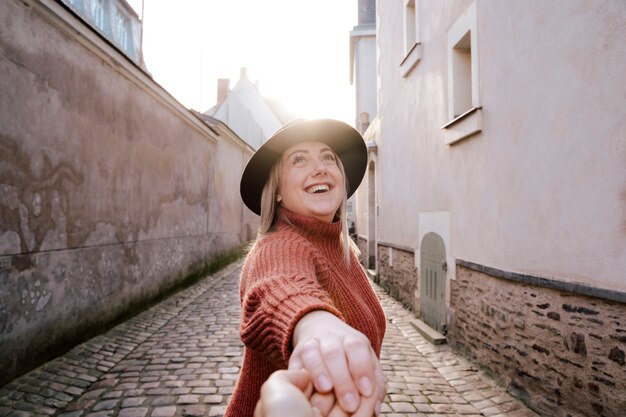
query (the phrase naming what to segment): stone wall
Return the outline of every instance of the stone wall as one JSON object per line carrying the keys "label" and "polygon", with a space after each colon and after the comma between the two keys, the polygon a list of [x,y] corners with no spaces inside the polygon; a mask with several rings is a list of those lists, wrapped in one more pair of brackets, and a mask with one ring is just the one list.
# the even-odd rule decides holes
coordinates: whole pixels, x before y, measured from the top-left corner
{"label": "stone wall", "polygon": [[402,303],[406,307],[412,311],[416,311],[416,292],[418,289],[418,268],[415,267],[414,252],[380,244],[377,247],[378,253],[377,266],[379,284],[393,297]]}
{"label": "stone wall", "polygon": [[498,278],[457,264],[457,279],[451,281],[451,306],[453,317],[449,338],[451,344],[461,349],[500,378],[505,385],[544,416],[599,416],[614,417],[623,416],[626,409],[626,369],[625,362],[626,340],[626,305],[615,302]]}
{"label": "stone wall", "polygon": [[138,67],[54,1],[10,0],[0,3],[0,207],[0,385],[98,331],[120,317],[175,286],[216,257],[241,245],[251,220],[238,195],[238,176],[252,151],[236,138],[225,138],[194,116]]}
{"label": "stone wall", "polygon": [[353,238],[360,252],[360,256],[359,259],[361,263],[364,267],[367,267],[366,263],[367,245],[367,240],[365,237],[357,236]]}

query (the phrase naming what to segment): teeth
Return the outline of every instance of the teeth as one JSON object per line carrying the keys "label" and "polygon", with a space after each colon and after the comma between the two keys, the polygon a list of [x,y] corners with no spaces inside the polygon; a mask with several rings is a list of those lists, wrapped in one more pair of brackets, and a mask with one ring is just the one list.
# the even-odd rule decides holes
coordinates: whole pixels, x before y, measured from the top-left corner
{"label": "teeth", "polygon": [[314,193],[322,191],[327,191],[329,190],[329,186],[327,185],[314,185],[314,186],[307,188],[306,192],[307,191],[309,193]]}

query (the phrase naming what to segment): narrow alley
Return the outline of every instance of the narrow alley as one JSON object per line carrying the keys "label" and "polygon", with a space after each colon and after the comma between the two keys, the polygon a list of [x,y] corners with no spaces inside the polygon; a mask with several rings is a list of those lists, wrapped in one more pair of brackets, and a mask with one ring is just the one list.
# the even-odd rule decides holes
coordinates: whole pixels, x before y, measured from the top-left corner
{"label": "narrow alley", "polygon": [[[242,355],[242,346],[238,336],[239,307],[238,296],[238,278],[241,265],[239,261],[208,277],[105,333],[90,340],[54,360],[0,388],[0,416],[15,417],[39,416],[80,417],[153,417],[222,416],[235,384]],[[388,382],[388,395],[381,414],[388,416],[473,416],[528,417],[536,415],[465,360],[456,354],[446,345],[434,346],[424,339],[409,322],[415,317],[376,286],[388,319],[388,326],[382,353],[383,366]]]}

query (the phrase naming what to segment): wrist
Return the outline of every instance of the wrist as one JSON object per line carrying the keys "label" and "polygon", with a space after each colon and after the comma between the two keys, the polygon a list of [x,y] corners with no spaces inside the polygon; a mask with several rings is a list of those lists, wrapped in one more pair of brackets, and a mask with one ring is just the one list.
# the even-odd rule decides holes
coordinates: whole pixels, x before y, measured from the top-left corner
{"label": "wrist", "polygon": [[313,310],[299,319],[294,328],[292,336],[292,346],[295,348],[300,341],[310,339],[314,333],[313,330],[318,329],[321,325],[323,328],[323,323],[329,320],[338,320],[336,316],[329,312],[324,310]]}

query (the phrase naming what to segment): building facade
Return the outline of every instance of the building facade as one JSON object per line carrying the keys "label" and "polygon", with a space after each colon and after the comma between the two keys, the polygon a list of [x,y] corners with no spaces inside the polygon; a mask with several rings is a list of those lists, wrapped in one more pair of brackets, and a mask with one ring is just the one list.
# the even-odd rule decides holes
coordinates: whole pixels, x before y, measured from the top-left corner
{"label": "building facade", "polygon": [[[377,117],[377,82],[376,59],[376,0],[358,0],[358,23],[350,33],[350,82],[355,86],[356,98],[355,102],[356,116],[354,127],[364,134]],[[366,210],[370,209],[366,200],[359,201],[358,195],[354,195],[347,201],[347,216],[351,234],[359,245],[361,252],[366,260],[365,265],[369,268],[375,268],[375,239],[369,239],[369,246],[367,239],[358,239],[356,227],[356,207],[359,203]],[[361,188],[366,188],[371,185],[371,179],[367,175],[362,183]],[[369,231],[370,236],[375,237],[374,221],[372,220]],[[371,149],[373,142],[369,141],[367,146]]]}
{"label": "building facade", "polygon": [[134,62],[145,69],[142,51],[142,23],[136,11],[124,0],[59,0],[112,43]]}
{"label": "building facade", "polygon": [[457,0],[442,2],[401,0],[377,2],[377,38],[378,119],[364,135],[372,142],[369,170],[357,197],[357,231],[361,248],[375,247],[374,263],[379,282],[430,326],[447,335],[449,342],[481,363],[539,413],[552,416],[583,415],[619,416],[626,407],[626,369],[625,365],[626,339],[626,199],[626,139],[626,76],[626,43],[618,41],[626,24],[626,3],[611,1],[504,2],[485,0]]}
{"label": "building facade", "polygon": [[358,0],[358,24],[354,26],[350,34],[350,82],[355,85],[356,97],[356,115],[355,126],[362,134],[377,115],[376,62],[376,0]]}
{"label": "building facade", "polygon": [[218,96],[216,105],[202,114],[219,119],[223,122],[254,149],[258,149],[272,134],[294,116],[287,112],[276,102],[264,98],[259,91],[258,83],[253,84],[248,77],[246,68],[241,68],[239,80],[230,91],[229,87],[230,81],[226,79],[219,79],[217,91]]}

